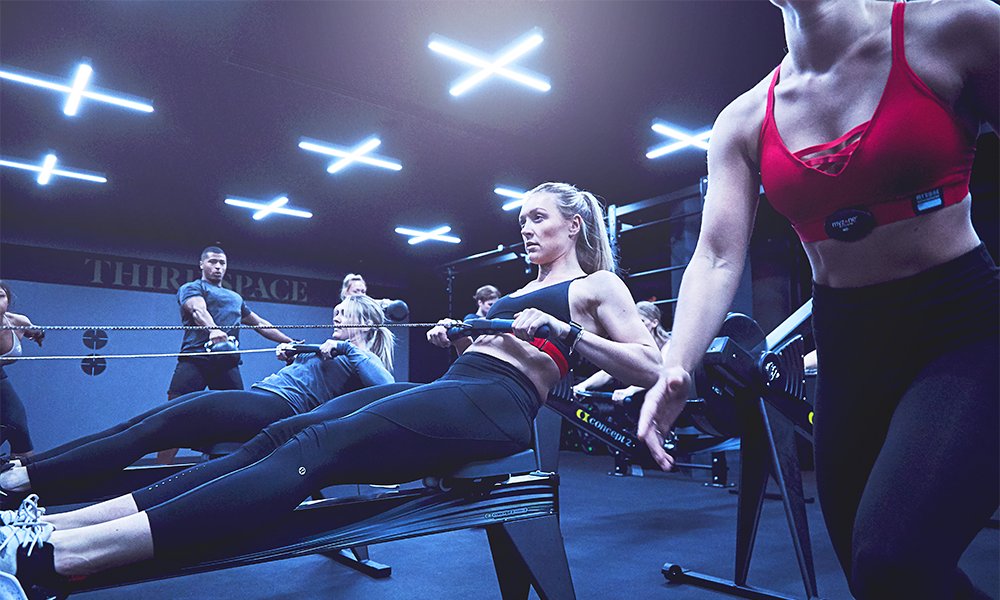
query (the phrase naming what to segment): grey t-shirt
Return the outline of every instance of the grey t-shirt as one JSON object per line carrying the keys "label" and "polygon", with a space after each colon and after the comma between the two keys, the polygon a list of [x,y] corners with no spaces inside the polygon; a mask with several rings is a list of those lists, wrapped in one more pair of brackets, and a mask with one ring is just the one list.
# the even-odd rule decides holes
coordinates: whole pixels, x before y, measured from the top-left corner
{"label": "grey t-shirt", "polygon": [[[203,279],[183,284],[179,289],[177,295],[181,310],[182,324],[190,326],[199,325],[188,311],[183,310],[184,303],[192,297],[201,296],[205,299],[207,310],[219,328],[231,336],[239,337],[239,329],[230,329],[226,328],[240,324],[243,318],[250,315],[251,311],[238,293],[220,286],[214,285]],[[185,330],[181,352],[203,351],[205,343],[209,340],[208,330],[203,329]]]}
{"label": "grey t-shirt", "polygon": [[349,342],[343,340],[337,344],[336,355],[328,361],[315,354],[299,354],[293,362],[276,373],[251,386],[274,393],[284,398],[297,414],[305,413],[342,394],[366,387],[394,382],[393,376],[386,370],[378,357],[371,352],[359,349]]}

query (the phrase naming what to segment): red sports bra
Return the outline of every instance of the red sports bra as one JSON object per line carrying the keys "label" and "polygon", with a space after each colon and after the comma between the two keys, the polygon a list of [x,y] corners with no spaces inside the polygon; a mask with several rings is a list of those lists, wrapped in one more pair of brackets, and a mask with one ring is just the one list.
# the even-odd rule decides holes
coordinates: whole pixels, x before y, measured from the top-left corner
{"label": "red sports bra", "polygon": [[[790,220],[803,243],[831,239],[853,240],[865,236],[873,227],[916,216],[960,202],[968,195],[969,178],[975,153],[976,136],[959,122],[952,109],[941,101],[914,73],[905,60],[903,19],[906,3],[900,2],[893,6],[891,25],[892,63],[886,86],[871,120],[856,127],[836,140],[792,153],[784,146],[773,117],[774,89],[779,77],[780,66],[774,71],[767,98],[766,113],[760,135],[762,185],[771,204]],[[842,145],[843,149],[827,154],[822,154]]]}

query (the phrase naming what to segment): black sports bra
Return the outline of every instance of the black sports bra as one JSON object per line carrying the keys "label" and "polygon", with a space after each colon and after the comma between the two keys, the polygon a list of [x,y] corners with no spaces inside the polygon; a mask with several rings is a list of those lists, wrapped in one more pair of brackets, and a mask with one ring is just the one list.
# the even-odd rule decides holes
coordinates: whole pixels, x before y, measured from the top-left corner
{"label": "black sports bra", "polygon": [[528,308],[535,308],[567,323],[571,321],[568,293],[570,285],[577,280],[573,279],[548,286],[515,297],[508,295],[502,297],[495,302],[488,313],[487,318],[513,319],[515,315]]}
{"label": "black sports bra", "polygon": [[[577,279],[571,279],[514,297],[507,295],[495,301],[486,318],[513,319],[515,315],[528,308],[535,308],[567,323],[571,321],[568,292],[570,285]],[[565,377],[569,369],[575,368],[581,361],[576,353],[571,354],[568,347],[561,340],[554,338],[550,339],[536,338],[532,344],[553,358],[560,372],[560,377]]]}

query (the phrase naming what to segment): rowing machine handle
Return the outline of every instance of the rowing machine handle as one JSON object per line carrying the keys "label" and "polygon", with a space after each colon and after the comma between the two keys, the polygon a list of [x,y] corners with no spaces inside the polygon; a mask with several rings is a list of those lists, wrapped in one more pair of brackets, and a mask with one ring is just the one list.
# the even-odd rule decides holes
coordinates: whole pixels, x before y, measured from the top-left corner
{"label": "rowing machine handle", "polygon": [[313,344],[293,344],[284,351],[285,355],[291,357],[300,354],[307,354],[311,353],[318,354],[321,352],[321,346]]}
{"label": "rowing machine handle", "polygon": [[[510,333],[512,329],[513,320],[509,319],[470,319],[461,324],[455,325],[449,328],[447,334],[449,340],[453,340],[473,335]],[[551,332],[550,328],[545,324],[536,330],[535,337],[542,338],[548,338]]]}

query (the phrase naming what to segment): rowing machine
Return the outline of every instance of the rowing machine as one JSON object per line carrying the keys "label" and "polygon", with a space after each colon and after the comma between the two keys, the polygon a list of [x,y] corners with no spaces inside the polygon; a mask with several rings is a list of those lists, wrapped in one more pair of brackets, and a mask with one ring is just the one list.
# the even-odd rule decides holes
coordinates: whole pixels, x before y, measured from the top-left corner
{"label": "rowing machine", "polygon": [[775,479],[783,502],[807,598],[818,598],[795,436],[797,432],[812,441],[811,409],[804,396],[803,339],[797,333],[811,317],[811,300],[766,337],[757,334],[748,316],[730,314],[727,320],[743,321],[742,333],[717,337],[712,343],[694,380],[700,392],[711,390],[705,401],[728,406],[740,417],[733,427],[741,436],[741,469],[739,490],[735,579],[728,581],[686,570],[670,562],[663,566],[662,573],[669,581],[694,584],[747,598],[791,600],[774,592],[753,588],[747,585],[750,560],[769,475]]}

